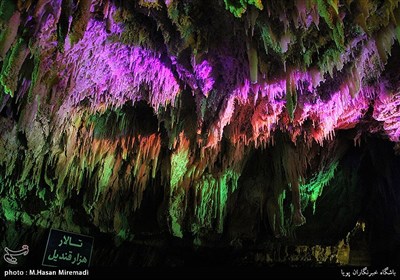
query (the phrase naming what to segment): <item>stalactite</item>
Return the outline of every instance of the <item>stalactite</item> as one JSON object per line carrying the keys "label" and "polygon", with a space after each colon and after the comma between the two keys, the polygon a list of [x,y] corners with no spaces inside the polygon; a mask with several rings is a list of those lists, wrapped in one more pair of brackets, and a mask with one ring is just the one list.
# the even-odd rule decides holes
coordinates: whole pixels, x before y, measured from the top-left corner
{"label": "stalactite", "polygon": [[383,64],[386,64],[388,58],[388,54],[390,55],[391,46],[393,45],[394,37],[395,37],[395,33],[392,27],[390,28],[386,28],[382,31],[377,34],[375,40],[376,45],[379,56]]}
{"label": "stalactite", "polygon": [[158,0],[141,0],[139,1],[139,5],[140,5],[147,8],[151,8],[160,9],[161,7],[160,3],[158,3]]}
{"label": "stalactite", "polygon": [[268,55],[269,51],[267,50],[271,49],[276,52],[279,53],[281,53],[281,47],[278,40],[273,32],[271,28],[271,26],[267,25],[268,26],[262,25],[261,28],[261,34],[264,45],[264,49],[267,55]]}
{"label": "stalactite", "polygon": [[335,171],[338,165],[338,162],[333,162],[326,171],[322,170],[314,177],[310,179],[309,183],[305,183],[305,182],[300,185],[300,189],[302,194],[302,201],[303,211],[307,206],[310,201],[313,206],[313,212],[315,215],[316,207],[316,202],[318,197],[321,196],[324,187],[328,185],[331,179],[334,177]]}
{"label": "stalactite", "polygon": [[399,115],[399,111],[397,109],[400,103],[400,96],[398,93],[394,94],[393,93],[385,91],[381,93],[381,96],[374,105],[374,109],[373,116],[377,121],[383,122],[383,127],[390,139],[395,142],[399,141],[400,137],[400,129],[398,119]]}
{"label": "stalactite", "polygon": [[33,97],[33,92],[37,83],[39,78],[40,62],[41,62],[39,57],[40,55],[38,50],[31,50],[34,60],[34,68],[31,75],[31,82],[28,94],[28,101],[31,102]]}
{"label": "stalactite", "polygon": [[206,174],[199,180],[197,182],[194,187],[196,199],[195,212],[196,217],[195,222],[192,226],[192,231],[196,234],[203,233],[203,234],[213,229],[215,224],[217,224],[216,228],[218,233],[223,233],[227,202],[228,198],[236,189],[238,180],[240,175],[233,170],[227,169],[225,173],[215,177],[210,174]]}
{"label": "stalactite", "polygon": [[291,120],[293,120],[294,116],[294,111],[296,110],[297,104],[297,94],[296,85],[294,81],[293,82],[292,74],[289,72],[286,79],[286,107]]}
{"label": "stalactite", "polygon": [[52,0],[39,0],[35,7],[33,14],[36,19],[40,20],[41,17],[45,8],[45,6]]}
{"label": "stalactite", "polygon": [[18,77],[22,66],[29,52],[29,48],[28,48],[26,43],[23,39],[19,39],[17,43],[14,46],[11,52],[8,56],[6,61],[4,62],[0,77],[0,82],[3,87],[5,92],[12,96],[13,96],[17,88],[18,81]]}
{"label": "stalactite", "polygon": [[79,3],[78,7],[76,11],[73,16],[73,20],[71,26],[70,39],[72,44],[76,43],[83,38],[85,32],[89,21],[90,17],[91,0],[80,0]]}
{"label": "stalactite", "polygon": [[258,82],[258,60],[257,49],[254,42],[253,42],[251,38],[248,38],[246,42],[247,46],[248,59],[249,63],[250,75],[250,80],[252,84],[254,84]]}
{"label": "stalactite", "polygon": [[18,28],[20,24],[20,13],[19,11],[15,11],[9,20],[6,27],[1,33],[0,38],[0,59],[3,60],[6,56],[7,53],[11,46],[14,42],[17,35]]}
{"label": "stalactite", "polygon": [[359,93],[361,86],[361,82],[357,67],[353,67],[352,74],[353,74],[351,80],[348,81],[348,87],[350,95],[354,98]]}
{"label": "stalactite", "polygon": [[15,11],[17,7],[15,1],[9,0],[5,0],[0,3],[0,24],[3,25],[11,18]]}
{"label": "stalactite", "polygon": [[57,34],[58,42],[60,50],[63,50],[66,37],[69,31],[70,22],[70,18],[72,15],[72,4],[71,0],[62,0],[60,17],[58,22],[57,25]]}
{"label": "stalactite", "polygon": [[206,60],[205,60],[200,63],[196,64],[194,67],[194,71],[196,79],[203,94],[207,97],[213,88],[215,83],[215,80],[212,75],[213,69],[211,64]]}
{"label": "stalactite", "polygon": [[158,159],[161,147],[161,140],[159,134],[153,134],[147,137],[139,137],[138,140],[140,144],[138,148],[135,164],[133,171],[135,178],[135,186],[134,191],[135,197],[135,201],[137,201],[134,206],[134,210],[139,208],[143,197],[144,192],[149,183],[150,178],[154,179],[158,168]]}
{"label": "stalactite", "polygon": [[179,140],[175,142],[177,146],[176,151],[172,154],[171,159],[170,187],[169,198],[170,203],[169,208],[169,213],[171,220],[171,233],[175,236],[179,237],[183,237],[182,223],[185,213],[185,196],[186,192],[184,188],[179,184],[183,180],[186,173],[189,161],[189,145],[190,143],[182,131],[179,136]]}

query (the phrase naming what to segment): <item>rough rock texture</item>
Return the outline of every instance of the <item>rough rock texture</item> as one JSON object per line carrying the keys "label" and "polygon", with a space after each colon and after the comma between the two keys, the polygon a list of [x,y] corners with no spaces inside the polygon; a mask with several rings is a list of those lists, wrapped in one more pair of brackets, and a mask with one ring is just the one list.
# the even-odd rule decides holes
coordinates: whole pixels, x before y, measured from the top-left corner
{"label": "rough rock texture", "polygon": [[[195,251],[203,261],[213,254],[233,263],[245,263],[243,255],[257,263],[280,261],[288,262],[347,263],[352,261],[341,255],[351,243],[346,237],[358,222],[366,224],[372,262],[399,263],[400,227],[399,151],[400,131],[400,71],[400,1],[347,0],[343,1],[306,0],[284,1],[223,0],[215,1],[140,0],[135,1],[87,0],[24,1],[2,0],[0,6],[0,192],[3,246],[16,246],[23,242],[42,244],[50,227],[97,236],[104,245],[95,248],[96,264],[121,263],[126,250],[132,250],[131,257],[123,260],[128,264],[151,265],[178,265],[197,261],[191,258]],[[286,249],[285,254],[276,253],[282,245]],[[137,262],[143,254],[149,258]]]}

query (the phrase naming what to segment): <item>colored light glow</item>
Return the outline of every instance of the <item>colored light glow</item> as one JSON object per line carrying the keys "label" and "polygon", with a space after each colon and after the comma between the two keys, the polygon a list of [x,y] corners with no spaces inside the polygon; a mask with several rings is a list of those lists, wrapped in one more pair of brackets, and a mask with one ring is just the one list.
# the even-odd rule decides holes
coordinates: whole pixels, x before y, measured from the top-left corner
{"label": "colored light glow", "polygon": [[215,176],[208,174],[204,174],[202,178],[195,184],[196,198],[198,205],[196,208],[196,222],[192,226],[194,232],[200,232],[201,228],[203,230],[208,229],[210,230],[214,228],[214,224],[217,224],[217,233],[223,233],[227,202],[229,197],[236,189],[240,174],[228,168],[224,173],[219,176]]}
{"label": "colored light glow", "polygon": [[[185,174],[187,170],[187,166],[189,162],[189,150],[187,146],[186,148],[184,143],[181,147],[180,145],[178,149],[175,153],[172,154],[171,159],[171,177],[170,182],[171,188],[175,188],[180,180],[182,180],[182,179]],[[181,141],[186,141],[183,135],[181,132],[180,137]]]}
{"label": "colored light glow", "polygon": [[160,106],[165,106],[170,103],[174,103],[175,98],[180,91],[179,85],[170,69],[164,65],[160,58],[159,54],[139,47],[110,42],[105,31],[105,23],[90,20],[88,30],[81,41],[69,49],[66,49],[65,54],[61,63],[68,65],[74,65],[78,66],[74,74],[76,77],[76,82],[71,90],[71,96],[72,106],[75,106],[85,99],[89,99],[92,109],[97,110],[100,108],[118,108],[129,101],[134,101],[145,100],[157,111]]}
{"label": "colored light glow", "polygon": [[212,90],[215,82],[213,77],[212,76],[212,67],[208,61],[206,59],[199,64],[197,64],[194,68],[195,76],[197,81],[199,82],[202,91],[206,96]]}
{"label": "colored light glow", "polygon": [[339,162],[335,162],[329,165],[326,171],[323,170],[313,177],[312,177],[308,183],[304,183],[300,182],[300,189],[303,202],[303,207],[305,208],[310,200],[313,205],[313,213],[315,213],[316,207],[316,203],[317,199],[322,193],[324,187],[328,185],[330,181],[334,178],[335,172]]}
{"label": "colored light glow", "polygon": [[261,0],[241,0],[237,1],[233,0],[224,0],[226,9],[230,11],[235,17],[241,17],[246,11],[248,7],[247,8],[248,3],[249,5],[253,5],[259,9],[261,10],[263,9],[263,5]]}
{"label": "colored light glow", "polygon": [[97,196],[104,192],[105,188],[109,185],[109,181],[112,175],[113,171],[113,167],[115,163],[115,156],[111,154],[106,157],[105,158],[103,162],[103,168],[100,177],[99,184],[99,188],[97,188]]}
{"label": "colored light glow", "polygon": [[7,221],[15,221],[19,218],[18,217],[19,212],[16,210],[18,205],[16,201],[6,198],[4,198],[0,200],[1,201],[2,209],[4,213],[4,217],[5,217]]}
{"label": "colored light glow", "polygon": [[173,235],[179,237],[183,237],[183,232],[181,227],[181,223],[184,216],[185,208],[185,196],[186,192],[185,189],[180,186],[179,183],[184,177],[187,171],[187,167],[189,162],[189,142],[182,131],[179,136],[179,141],[177,150],[172,154],[171,159],[170,191],[170,201],[169,212],[171,220],[171,229]]}
{"label": "colored light glow", "polygon": [[[319,85],[325,81],[319,70],[311,69],[307,72],[295,71],[288,71],[285,78],[266,82],[261,80],[256,87],[252,87],[250,81],[246,78],[232,89],[228,89],[226,109],[221,111],[218,118],[211,127],[207,146],[214,147],[221,139],[224,128],[233,121],[234,110],[241,110],[234,105],[236,102],[242,106],[246,106],[252,98],[256,106],[258,100],[268,100],[271,111],[264,115],[259,112],[252,117],[253,135],[234,135],[232,139],[245,137],[247,143],[252,142],[262,144],[270,141],[270,131],[279,127],[293,134],[292,139],[296,139],[296,133],[307,119],[312,120],[315,129],[308,132],[308,139],[312,139],[321,144],[326,139],[331,137],[336,128],[352,127],[364,114],[372,98],[364,93],[367,89],[360,86],[361,77],[366,74],[362,69],[371,63],[367,58],[378,52],[375,45],[367,45],[362,53],[354,73],[361,76],[355,80],[344,81],[339,91],[330,93],[331,97],[328,101],[319,99],[311,101],[306,96],[315,93]],[[157,111],[160,106],[174,105],[175,100],[181,89],[171,69],[164,64],[157,53],[138,47],[109,42],[104,23],[97,21],[89,21],[89,27],[82,40],[67,50],[60,62],[69,65],[80,65],[76,69],[76,82],[71,90],[71,106],[75,106],[88,99],[93,110],[104,110],[111,107],[117,108],[130,101],[146,100]],[[213,90],[217,90],[213,75],[213,65],[206,59],[195,65],[192,72],[180,65],[175,58],[171,57],[172,64],[176,65],[180,78],[188,83],[193,90],[199,88],[207,96]],[[335,48],[326,52],[320,66],[323,72],[332,73],[333,69],[341,70],[351,58],[346,52],[343,56],[333,55]],[[239,71],[240,63],[231,58],[221,56],[218,61],[225,66],[224,80],[234,76],[246,75]],[[292,119],[289,123],[282,121],[281,102]],[[123,31],[114,23],[113,30],[117,34]],[[393,33],[388,32],[388,38]],[[352,100],[355,95],[356,101]],[[291,81],[288,86],[287,81]]]}

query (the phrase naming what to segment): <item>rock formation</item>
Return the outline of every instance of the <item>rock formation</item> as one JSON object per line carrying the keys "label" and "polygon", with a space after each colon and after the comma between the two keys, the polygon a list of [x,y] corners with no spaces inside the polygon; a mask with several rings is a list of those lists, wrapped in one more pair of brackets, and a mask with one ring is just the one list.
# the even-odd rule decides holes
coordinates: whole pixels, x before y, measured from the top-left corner
{"label": "rock formation", "polygon": [[[125,264],[137,263],[141,254],[153,256],[138,262],[144,265],[182,265],[188,257],[164,257],[172,246],[194,250],[239,248],[245,255],[251,247],[266,253],[253,258],[254,262],[303,261],[342,263],[339,254],[356,225],[365,224],[370,246],[367,250],[373,263],[400,263],[400,160],[396,154],[400,151],[400,0],[296,0],[292,1],[230,0],[150,0],[128,1],[98,0],[0,0],[0,208],[2,246],[17,246],[25,241],[40,248],[49,227],[95,236],[100,240],[111,240],[114,245],[96,245],[93,262],[98,265],[121,262],[119,255],[129,255]],[[272,257],[277,247],[296,248],[294,252]],[[129,254],[121,244],[134,249]],[[141,245],[151,248],[147,254]]]}

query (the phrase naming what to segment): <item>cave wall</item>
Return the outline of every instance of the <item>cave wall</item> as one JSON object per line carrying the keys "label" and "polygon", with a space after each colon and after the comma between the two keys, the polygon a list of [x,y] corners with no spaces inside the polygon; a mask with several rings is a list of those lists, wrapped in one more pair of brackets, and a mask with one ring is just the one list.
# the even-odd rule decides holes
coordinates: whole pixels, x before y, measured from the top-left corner
{"label": "cave wall", "polygon": [[[400,10],[398,1],[290,1],[284,4],[279,1],[104,1],[90,0],[22,1],[2,0],[0,7],[1,28],[0,43],[0,191],[3,246],[18,245],[22,240],[41,243],[49,227],[91,235],[102,236],[120,249],[129,244],[149,244],[159,252],[178,244],[189,251],[202,246],[243,249],[252,247],[272,243],[336,246],[350,233],[359,220],[365,221],[374,259],[390,262],[398,258],[399,206],[398,174],[399,108]],[[95,252],[99,263],[107,263],[107,255],[121,256],[114,247],[104,247]],[[391,247],[380,243],[387,238],[391,239]],[[183,263],[181,257],[175,257],[177,264]],[[331,262],[341,262],[336,256]],[[143,265],[154,264],[151,259]]]}

